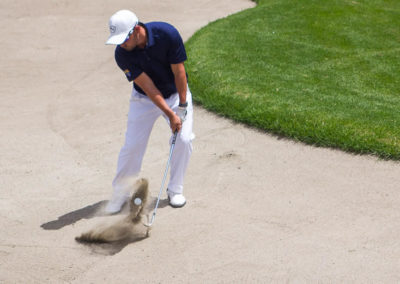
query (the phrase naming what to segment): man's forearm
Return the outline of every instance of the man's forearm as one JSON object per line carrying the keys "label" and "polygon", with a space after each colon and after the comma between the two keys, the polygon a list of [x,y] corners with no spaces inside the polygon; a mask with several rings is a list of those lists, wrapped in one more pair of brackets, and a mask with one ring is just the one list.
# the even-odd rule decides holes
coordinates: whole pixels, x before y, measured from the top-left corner
{"label": "man's forearm", "polygon": [[181,104],[186,103],[187,84],[187,80],[185,68],[183,63],[180,63],[176,64],[172,64],[171,67],[174,74],[175,80],[175,84],[179,95],[179,99]]}
{"label": "man's forearm", "polygon": [[[161,93],[147,74],[143,72],[136,78],[135,82],[146,94],[159,109],[164,112],[167,117],[168,117],[170,122],[170,126],[173,132],[181,130],[182,124],[181,120],[169,106],[163,97]],[[186,92],[184,98],[186,101]]]}
{"label": "man's forearm", "polygon": [[186,103],[187,84],[186,74],[182,75],[184,76],[180,75],[180,76],[175,78],[175,82],[177,90],[178,91],[180,104],[182,104]]}
{"label": "man's forearm", "polygon": [[135,83],[139,85],[144,91],[149,98],[153,101],[153,103],[163,111],[167,117],[171,119],[171,118],[174,114],[174,113],[168,105],[163,97],[161,93],[150,78],[149,78],[147,74],[143,72],[143,73],[136,78]]}
{"label": "man's forearm", "polygon": [[150,94],[147,94],[154,104],[164,112],[167,117],[171,119],[171,117],[175,114],[172,110],[168,105],[165,100],[161,94],[162,93],[157,94],[153,94],[149,93]]}

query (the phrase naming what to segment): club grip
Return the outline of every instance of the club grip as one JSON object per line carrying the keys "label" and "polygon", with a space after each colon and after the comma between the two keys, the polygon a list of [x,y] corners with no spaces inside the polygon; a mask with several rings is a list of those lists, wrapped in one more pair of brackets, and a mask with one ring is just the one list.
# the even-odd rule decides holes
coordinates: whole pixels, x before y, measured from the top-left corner
{"label": "club grip", "polygon": [[171,144],[175,144],[176,142],[178,131],[175,131],[173,135],[172,141]]}

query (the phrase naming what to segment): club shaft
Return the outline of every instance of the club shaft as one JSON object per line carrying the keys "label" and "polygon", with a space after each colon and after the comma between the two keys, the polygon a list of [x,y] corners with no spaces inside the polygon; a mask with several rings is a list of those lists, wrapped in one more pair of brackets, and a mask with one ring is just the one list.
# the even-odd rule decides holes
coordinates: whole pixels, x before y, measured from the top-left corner
{"label": "club shaft", "polygon": [[153,224],[157,210],[160,200],[166,179],[168,173],[170,162],[172,156],[176,141],[177,135],[178,132],[175,132],[173,137],[170,149],[169,157],[167,163],[163,178],[161,186],[159,191],[157,200],[152,216],[150,223],[147,225],[150,226]]}

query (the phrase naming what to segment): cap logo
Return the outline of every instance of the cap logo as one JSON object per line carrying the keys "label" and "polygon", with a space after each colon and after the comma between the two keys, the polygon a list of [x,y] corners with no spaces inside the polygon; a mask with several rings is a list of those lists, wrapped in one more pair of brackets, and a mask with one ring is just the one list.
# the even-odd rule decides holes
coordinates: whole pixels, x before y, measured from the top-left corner
{"label": "cap logo", "polygon": [[110,25],[109,29],[110,27],[110,33],[115,33],[116,31],[116,26],[114,25]]}

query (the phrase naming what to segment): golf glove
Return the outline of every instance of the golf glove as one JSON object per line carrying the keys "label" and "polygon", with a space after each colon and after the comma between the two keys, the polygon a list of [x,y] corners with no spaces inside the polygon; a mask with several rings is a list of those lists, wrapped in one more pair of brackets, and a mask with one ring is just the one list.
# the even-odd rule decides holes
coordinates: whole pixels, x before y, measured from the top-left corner
{"label": "golf glove", "polygon": [[176,115],[180,118],[182,123],[185,121],[187,113],[187,103],[183,104],[179,104],[178,108],[176,112]]}

